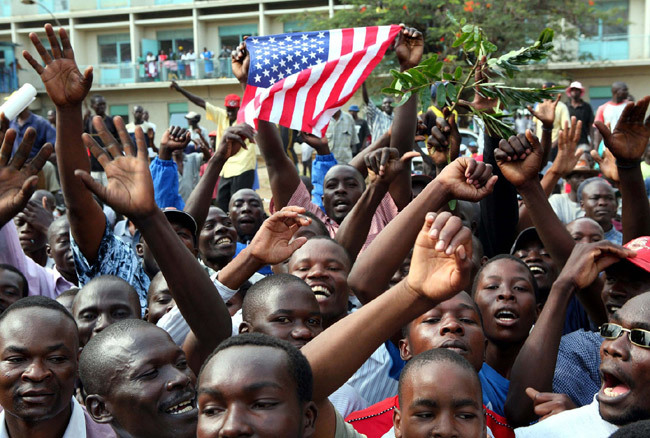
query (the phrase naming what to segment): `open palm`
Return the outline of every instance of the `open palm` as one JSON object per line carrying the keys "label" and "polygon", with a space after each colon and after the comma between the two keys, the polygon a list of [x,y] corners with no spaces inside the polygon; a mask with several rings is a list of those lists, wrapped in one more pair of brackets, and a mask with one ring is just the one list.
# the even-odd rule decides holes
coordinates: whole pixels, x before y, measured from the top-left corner
{"label": "open palm", "polygon": [[289,206],[274,214],[263,223],[250,245],[251,255],[264,263],[269,264],[279,263],[287,259],[299,248],[306,242],[306,238],[303,237],[292,240],[295,233],[302,226],[308,225],[312,220],[300,214],[306,212],[303,207]]}
{"label": "open palm", "polygon": [[623,111],[613,132],[601,121],[597,121],[595,124],[603,137],[603,140],[606,146],[617,159],[623,161],[633,161],[641,159],[645,151],[650,135],[650,117],[644,120],[646,111],[650,102],[650,96],[647,96],[635,103],[628,103]]}

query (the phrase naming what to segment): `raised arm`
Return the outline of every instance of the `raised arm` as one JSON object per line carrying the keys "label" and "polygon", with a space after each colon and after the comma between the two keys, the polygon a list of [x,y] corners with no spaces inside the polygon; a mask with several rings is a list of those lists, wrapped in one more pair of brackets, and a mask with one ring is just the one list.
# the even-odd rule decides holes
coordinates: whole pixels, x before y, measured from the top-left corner
{"label": "raised arm", "polygon": [[94,180],[86,171],[78,170],[74,172],[87,188],[97,195],[100,200],[131,219],[142,234],[169,286],[170,291],[181,313],[195,335],[184,345],[191,368],[197,372],[205,359],[220,342],[231,335],[231,320],[227,309],[208,275],[194,256],[180,239],[175,231],[155,202],[152,181],[149,169],[144,134],[139,126],[136,130],[137,153],[130,142],[124,142],[124,151],[118,145],[105,150],[98,146],[90,136],[84,136],[84,141],[105,170],[108,181],[106,188]]}
{"label": "raised arm", "polygon": [[161,208],[173,207],[177,209],[182,210],[185,204],[179,193],[178,170],[176,163],[172,159],[173,150],[184,149],[190,141],[190,133],[185,129],[178,127],[171,126],[164,133],[161,140],[161,145],[159,155],[150,163],[150,170],[153,182],[155,199],[157,205]]}
{"label": "raised arm", "polygon": [[375,176],[352,209],[341,224],[334,238],[348,251],[353,262],[361,250],[369,232],[372,218],[381,202],[397,177],[398,179],[405,169],[410,170],[410,158],[417,156],[417,152],[409,152],[401,157],[398,150],[393,148],[384,148],[366,156],[366,166]]}
{"label": "raised arm", "polygon": [[517,356],[511,371],[510,384],[505,406],[506,417],[513,426],[525,426],[536,419],[533,400],[526,394],[526,389],[530,388],[544,392],[552,392],[552,384],[567,306],[573,294],[587,287],[595,281],[599,273],[622,258],[634,253],[607,240],[593,243],[576,245],[564,268],[553,285],[543,309],[524,345]]}
{"label": "raised arm", "polygon": [[604,141],[607,148],[616,159],[616,166],[618,171],[619,187],[622,197],[622,208],[623,242],[627,242],[637,237],[650,235],[650,203],[641,201],[646,199],[645,186],[640,167],[640,163],[650,136],[650,117],[644,120],[646,111],[650,101],[650,95],[634,103],[627,104],[613,132],[600,121],[596,121],[596,126]]}
{"label": "raised arm", "polygon": [[392,276],[400,266],[412,248],[417,236],[419,226],[423,223],[426,213],[430,211],[437,211],[452,199],[460,199],[476,202],[492,192],[497,179],[492,173],[492,166],[463,157],[454,161],[435,179],[401,212],[384,228],[354,264],[348,279],[348,283],[362,303],[368,303],[385,291]]}
{"label": "raised arm", "polygon": [[170,89],[177,91],[190,101],[196,105],[204,109],[206,108],[206,103],[204,99],[191,93],[180,86],[176,82],[172,80],[170,84]]}
{"label": "raised arm", "polygon": [[546,165],[552,146],[552,133],[556,112],[556,108],[561,96],[559,93],[555,100],[545,100],[538,105],[537,109],[533,109],[533,107],[529,105],[527,108],[532,115],[542,123],[542,131],[541,144],[543,152],[543,156],[541,164],[542,168]]}
{"label": "raised arm", "polygon": [[[321,433],[323,429],[333,431],[332,412],[326,398],[344,383],[368,358],[378,347],[403,326],[435,305],[451,297],[468,286],[472,262],[471,231],[463,226],[460,219],[448,213],[429,213],[417,236],[408,277],[380,297],[333,325],[302,348],[302,352],[310,362],[314,378],[314,389],[313,400],[325,410],[318,412],[326,418],[319,419],[319,436],[329,436]],[[332,357],[338,357],[336,366],[332,366]],[[440,240],[442,236],[448,237],[447,241]]]}
{"label": "raised arm", "polygon": [[207,216],[214,188],[216,185],[223,166],[229,158],[239,152],[240,148],[246,148],[245,140],[254,141],[254,131],[252,127],[244,124],[240,124],[227,128],[222,137],[216,152],[209,160],[204,174],[200,179],[197,185],[191,193],[184,210],[194,218],[197,223],[197,229],[201,230]]}
{"label": "raised arm", "polygon": [[[82,253],[90,262],[94,262],[104,233],[106,220],[102,210],[92,197],[91,193],[74,176],[74,170],[90,171],[90,163],[82,139],[83,128],[82,117],[82,103],[89,91],[92,83],[92,67],[88,67],[83,74],[78,69],[68,35],[62,27],[59,31],[60,45],[51,25],[46,23],[45,31],[51,47],[51,55],[44,47],[35,33],[29,35],[45,66],[41,66],[27,51],[23,51],[23,56],[41,77],[50,98],[56,107],[57,126],[56,145],[58,172],[70,223],[71,232]],[[107,134],[105,128],[99,135]]]}

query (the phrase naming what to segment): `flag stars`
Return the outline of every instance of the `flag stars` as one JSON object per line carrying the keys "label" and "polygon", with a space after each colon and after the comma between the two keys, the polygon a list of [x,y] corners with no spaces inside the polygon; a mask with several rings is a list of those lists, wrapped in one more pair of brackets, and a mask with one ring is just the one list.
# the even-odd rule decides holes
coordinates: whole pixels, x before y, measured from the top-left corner
{"label": "flag stars", "polygon": [[268,77],[270,73],[271,72],[267,69],[264,69],[266,70],[262,70],[264,71],[262,72],[265,77]]}
{"label": "flag stars", "polygon": [[277,40],[273,37],[270,37],[268,41],[270,43],[275,43],[276,41]]}
{"label": "flag stars", "polygon": [[308,39],[308,35],[306,34],[302,34],[301,38],[302,40],[306,40]]}
{"label": "flag stars", "polygon": [[325,37],[324,32],[318,32],[318,38],[323,38]]}
{"label": "flag stars", "polygon": [[259,83],[261,80],[262,79],[260,75],[258,73],[255,77],[255,81]]}

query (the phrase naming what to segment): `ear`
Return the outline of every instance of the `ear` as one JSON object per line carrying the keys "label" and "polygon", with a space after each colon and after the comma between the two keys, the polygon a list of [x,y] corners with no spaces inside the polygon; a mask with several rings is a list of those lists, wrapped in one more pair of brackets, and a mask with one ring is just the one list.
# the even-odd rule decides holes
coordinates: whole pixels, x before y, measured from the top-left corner
{"label": "ear", "polygon": [[316,405],[312,400],[304,405],[302,416],[303,416],[303,437],[311,437],[315,434],[316,430],[315,424],[318,415],[318,411]]}
{"label": "ear", "polygon": [[485,265],[489,259],[487,256],[483,256],[481,259],[481,266]]}
{"label": "ear", "polygon": [[102,396],[96,394],[92,394],[87,396],[85,403],[87,411],[96,423],[110,423],[113,421],[113,417],[111,413],[107,410],[105,401]]}
{"label": "ear", "polygon": [[50,258],[52,258],[51,249],[51,247],[48,242],[45,247],[46,251],[46,255]]}
{"label": "ear", "polygon": [[400,356],[402,360],[406,361],[410,360],[413,356],[410,350],[410,347],[408,342],[408,338],[402,338],[404,339],[400,339],[398,348],[400,352]]}
{"label": "ear", "polygon": [[136,246],[136,254],[141,258],[143,257],[144,253],[144,245],[141,243],[137,243]]}
{"label": "ear", "polygon": [[250,323],[246,321],[242,321],[242,322],[239,327],[239,334],[248,333],[252,333],[254,332],[254,328],[253,327]]}
{"label": "ear", "polygon": [[149,308],[147,308],[144,313],[143,320],[148,321],[149,313]]}
{"label": "ear", "polygon": [[401,426],[401,413],[399,409],[395,407],[393,414],[393,424],[394,428],[395,438],[400,438],[402,437]]}

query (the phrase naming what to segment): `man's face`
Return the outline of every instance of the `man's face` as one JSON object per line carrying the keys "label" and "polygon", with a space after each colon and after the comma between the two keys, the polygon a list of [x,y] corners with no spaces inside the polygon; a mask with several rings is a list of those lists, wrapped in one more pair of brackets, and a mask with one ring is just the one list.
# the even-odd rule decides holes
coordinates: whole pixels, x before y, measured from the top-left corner
{"label": "man's face", "polygon": [[145,319],[150,323],[155,324],[167,313],[175,306],[175,301],[170,292],[166,281],[162,277],[155,280],[150,287],[149,293],[148,306],[145,312]]}
{"label": "man's face", "polygon": [[523,244],[520,248],[516,250],[514,255],[519,258],[527,264],[537,283],[537,286],[543,291],[550,291],[553,282],[557,279],[558,273],[557,266],[549,254],[545,249],[540,241],[535,239],[531,239]]}
{"label": "man's face", "polygon": [[56,120],[56,112],[51,110],[47,112],[47,119],[49,123],[54,124],[55,124]]}
{"label": "man's face", "polygon": [[203,258],[209,261],[230,260],[234,255],[236,251],[236,245],[238,237],[235,229],[229,216],[220,209],[216,207],[210,207],[207,218],[199,235],[199,251]]}
{"label": "man's face", "polygon": [[70,405],[77,371],[77,358],[78,342],[76,330],[72,321],[61,313],[52,309],[36,308],[26,308],[13,311],[1,324],[0,333],[0,403],[7,413],[27,422],[41,422],[54,418]]}
{"label": "man's face", "polygon": [[264,219],[264,211],[261,199],[253,190],[247,189],[241,189],[232,195],[229,205],[229,214],[231,219],[240,238],[246,237],[248,239],[252,238],[260,227]]}
{"label": "man's face", "polygon": [[449,348],[467,359],[478,372],[484,362],[484,354],[486,343],[480,317],[471,298],[467,293],[461,292],[454,297],[439,304],[411,322],[408,336],[400,341],[400,354],[403,360],[408,360],[420,353],[436,348]]}
{"label": "man's face", "polygon": [[66,221],[61,222],[58,222],[50,227],[49,234],[47,252],[49,257],[53,259],[58,270],[63,274],[67,274],[76,278],[76,273],[74,261],[70,245],[70,224]]}
{"label": "man's face", "polygon": [[581,183],[586,180],[590,176],[584,172],[573,172],[566,177],[567,181],[569,184],[573,192],[576,193]]}
{"label": "man's face", "polygon": [[29,222],[25,214],[21,212],[13,219],[16,226],[18,233],[21,246],[24,252],[29,254],[34,253],[43,249],[47,243],[47,234],[38,229]]}
{"label": "man's face", "polygon": [[[648,388],[650,388],[650,350],[630,343],[628,333],[624,332],[619,338],[612,340],[604,339],[600,351],[601,359],[600,372],[602,384],[598,395],[600,416],[605,420],[618,426],[637,421],[650,419],[650,397],[648,397]],[[610,318],[610,322],[618,324],[627,329],[639,329],[650,330],[650,296],[646,294],[631,300]]]}
{"label": "man's face", "polygon": [[275,438],[280,436],[288,438],[307,438],[313,436],[316,410],[314,405],[310,402],[302,406],[298,399],[296,383],[287,370],[287,358],[284,352],[276,348],[255,346],[241,346],[229,348],[218,353],[208,364],[204,370],[199,383],[198,398],[199,415],[196,438],[208,438],[244,436],[252,436],[260,438]]}
{"label": "man's face", "polygon": [[571,88],[569,91],[571,99],[578,100],[581,98],[581,90],[577,88]]}
{"label": "man's face", "polygon": [[627,86],[623,85],[620,86],[612,87],[612,100],[617,103],[623,102],[623,101],[628,99],[629,95],[629,92]]}
{"label": "man's face", "polygon": [[354,206],[364,191],[364,185],[356,169],[349,166],[338,165],[329,170],[325,178],[323,188],[323,205],[328,216],[340,224]]}
{"label": "man's face", "polygon": [[475,296],[475,300],[483,317],[483,326],[486,338],[496,343],[523,343],[536,319],[536,298],[534,292],[533,279],[529,269],[517,262],[507,259],[500,259],[487,265],[482,271],[478,280]]}
{"label": "man's face", "polygon": [[602,291],[601,298],[605,306],[608,317],[611,318],[615,312],[619,310],[625,303],[634,297],[650,291],[650,273],[627,261],[621,261],[605,269],[605,284]]}
{"label": "man's face", "polygon": [[[275,288],[269,291],[262,307],[254,312],[254,318],[241,326],[240,332],[252,332],[261,333],[287,341],[299,349],[323,331],[322,319],[318,303],[313,294],[307,287],[294,284],[290,284],[285,289]],[[242,330],[246,324],[250,328]]]}
{"label": "man's face", "polygon": [[98,282],[86,287],[79,292],[73,304],[73,315],[78,326],[81,347],[85,345],[92,337],[110,325],[120,320],[127,319],[140,319],[137,300],[124,290],[122,284],[115,282]]}
{"label": "man's face", "polygon": [[98,116],[104,117],[106,112],[106,102],[104,98],[103,97],[99,97],[91,104],[92,108]]}
{"label": "man's face", "polygon": [[230,121],[231,122],[235,122],[237,118],[238,110],[239,112],[239,107],[226,107],[226,110],[228,118]]}
{"label": "man's face", "polygon": [[177,235],[183,243],[194,256],[198,255],[197,254],[196,242],[195,237],[190,229],[187,228],[183,225],[178,223],[170,222],[173,228]]}
{"label": "man's face", "polygon": [[481,438],[486,436],[486,427],[483,409],[480,383],[476,377],[471,375],[468,370],[460,368],[449,362],[434,362],[421,365],[419,369],[412,370],[402,384],[400,398],[400,408],[394,414],[395,438],[461,437]]}
{"label": "man's face", "polygon": [[138,124],[142,123],[143,119],[143,108],[141,107],[135,107],[134,110],[134,120],[136,124]]}
{"label": "man's face", "polygon": [[23,297],[23,290],[27,287],[23,283],[23,279],[15,272],[0,268],[0,315],[11,305]]}
{"label": "man's face", "polygon": [[587,218],[580,218],[568,224],[566,227],[573,239],[577,243],[591,243],[600,241],[604,239],[604,234],[602,229],[598,223],[591,219]]}
{"label": "man's face", "polygon": [[391,115],[393,111],[393,108],[392,103],[395,101],[391,98],[388,97],[383,100],[381,108],[386,114]]}
{"label": "man's face", "polygon": [[165,438],[193,438],[195,433],[197,417],[195,384],[197,379],[189,367],[184,353],[165,332],[158,328],[152,326],[139,332],[137,336],[131,336],[116,340],[113,349],[114,370],[109,379],[111,383],[110,391],[105,397],[106,408],[112,415],[116,423],[131,436],[145,436]]}
{"label": "man's face", "polygon": [[349,291],[347,280],[350,268],[348,258],[343,249],[334,242],[324,239],[311,239],[293,254],[289,262],[289,273],[302,279],[310,286],[316,297],[326,325],[336,320],[346,313]]}
{"label": "man's face", "polygon": [[358,111],[348,111],[351,116],[356,120],[357,120],[358,116]]}
{"label": "man's face", "polygon": [[583,190],[581,204],[585,212],[585,216],[593,219],[597,222],[604,228],[608,225],[611,229],[611,220],[616,216],[617,204],[614,190],[605,182],[598,181],[587,185]]}

